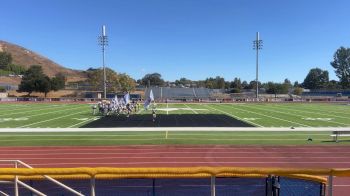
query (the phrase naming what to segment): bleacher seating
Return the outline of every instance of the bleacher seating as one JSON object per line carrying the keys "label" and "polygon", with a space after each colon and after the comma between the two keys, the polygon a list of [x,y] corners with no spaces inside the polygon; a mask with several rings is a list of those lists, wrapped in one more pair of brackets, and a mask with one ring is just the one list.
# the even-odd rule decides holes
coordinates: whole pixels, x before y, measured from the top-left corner
{"label": "bleacher seating", "polygon": [[335,97],[340,95],[343,96],[350,96],[350,90],[347,90],[343,91],[316,91],[304,92],[303,91],[302,96],[314,96],[331,97]]}
{"label": "bleacher seating", "polygon": [[210,97],[211,91],[210,89],[202,88],[179,88],[161,87],[153,87],[145,89],[145,97],[149,96],[150,92],[151,88],[155,99],[207,99]]}

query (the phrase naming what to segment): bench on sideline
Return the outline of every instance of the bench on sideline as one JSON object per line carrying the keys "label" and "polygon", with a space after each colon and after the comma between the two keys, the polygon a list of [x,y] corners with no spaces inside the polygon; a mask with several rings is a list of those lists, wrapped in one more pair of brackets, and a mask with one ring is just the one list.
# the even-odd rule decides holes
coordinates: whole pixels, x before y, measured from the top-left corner
{"label": "bench on sideline", "polygon": [[333,137],[333,141],[338,142],[338,140],[339,142],[338,137],[343,136],[350,136],[350,130],[346,131],[333,131],[331,136]]}

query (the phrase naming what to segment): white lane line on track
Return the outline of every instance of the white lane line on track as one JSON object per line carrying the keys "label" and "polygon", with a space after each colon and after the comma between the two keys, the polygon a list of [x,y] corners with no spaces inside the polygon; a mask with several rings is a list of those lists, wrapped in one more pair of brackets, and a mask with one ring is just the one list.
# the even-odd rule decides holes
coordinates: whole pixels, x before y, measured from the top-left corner
{"label": "white lane line on track", "polygon": [[101,152],[91,153],[73,152],[69,153],[65,152],[45,153],[14,153],[8,154],[10,153],[4,153],[0,155],[0,157],[3,156],[30,156],[34,155],[39,156],[60,155],[145,155],[166,154],[207,154],[205,155],[214,154],[229,154],[233,155],[238,154],[270,154],[274,153],[283,154],[292,154],[287,156],[290,156],[296,154],[304,154],[308,155],[315,154],[332,154],[330,155],[339,154],[341,155],[346,154],[350,154],[350,152],[288,152],[290,151],[282,152],[284,151],[278,152],[260,152],[258,151],[252,152],[209,152],[211,153],[205,152],[192,151],[184,152],[180,152],[182,151],[176,152],[145,152],[139,151],[141,152]]}
{"label": "white lane line on track", "polygon": [[[260,156],[256,157],[254,156],[246,157],[240,157],[232,156],[234,157],[222,156],[209,156],[211,157],[205,156],[189,156],[191,157],[177,156],[165,157],[151,156],[147,157],[147,156],[140,157],[120,156],[114,156],[112,157],[16,157],[16,160],[69,160],[99,160],[104,159],[102,160],[109,159],[129,159],[127,160],[134,159],[158,159],[156,160],[163,159],[304,159],[302,160],[309,159],[350,159],[350,157],[297,157],[277,157],[279,156],[273,157]],[[293,162],[298,162],[297,160],[293,160]]]}
{"label": "white lane line on track", "polygon": [[[267,111],[272,112],[279,113],[291,116],[295,116],[304,118],[308,118],[309,116],[300,115],[296,114],[287,113],[279,111],[272,110],[266,109],[264,109],[258,106],[254,107],[259,110]],[[325,121],[329,123],[344,125],[347,126],[350,126],[349,124],[342,123],[333,121]],[[252,108],[252,107],[245,105],[244,106],[240,106],[243,107]]]}
{"label": "white lane line on track", "polygon": [[208,105],[202,105],[209,108],[213,110],[215,110],[228,115],[233,117],[237,119],[252,125],[259,127],[263,127],[263,126],[253,122],[246,120],[243,119],[237,116],[232,114],[218,109],[213,107],[211,107]]}
{"label": "white lane line on track", "polygon": [[[142,165],[140,166],[147,164],[160,164],[164,165],[175,164],[210,164],[214,165],[227,164],[257,164],[270,164],[268,165],[275,164],[289,164],[292,162],[284,161],[275,161],[271,162],[259,161],[251,161],[247,162],[247,161],[242,162],[230,161],[226,162],[210,161],[197,161],[199,162],[193,161],[178,161],[154,162],[123,162],[125,163],[117,162],[114,161],[110,163],[104,162],[100,162],[94,163],[96,162],[90,163],[82,162],[78,162],[56,163],[58,162],[52,163],[28,163],[29,165],[34,166],[45,166],[52,165],[56,166],[63,165],[78,165],[82,166],[91,165]],[[350,162],[297,162],[294,164],[349,164]]]}
{"label": "white lane line on track", "polygon": [[63,118],[74,115],[81,113],[83,113],[87,111],[82,111],[80,112],[79,112],[71,114],[58,117],[46,120],[33,123],[21,126],[20,128],[28,127],[29,126],[42,123],[54,120]]}
{"label": "white lane line on track", "polygon": [[232,107],[235,109],[245,112],[252,113],[263,116],[270,118],[271,118],[282,121],[289,122],[289,123],[301,125],[303,127],[311,127],[311,126],[296,122],[291,121],[284,119],[276,117],[275,117],[268,115],[263,114],[258,112],[255,112],[247,110],[240,109],[236,107]]}

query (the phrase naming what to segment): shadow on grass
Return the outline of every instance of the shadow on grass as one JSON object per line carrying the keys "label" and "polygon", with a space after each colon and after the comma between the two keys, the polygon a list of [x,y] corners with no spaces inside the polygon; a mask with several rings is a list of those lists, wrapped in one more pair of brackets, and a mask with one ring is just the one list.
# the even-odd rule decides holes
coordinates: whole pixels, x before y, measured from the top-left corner
{"label": "shadow on grass", "polygon": [[117,115],[105,116],[97,120],[91,122],[82,126],[82,128],[92,128],[115,127],[253,127],[253,126],[245,122],[236,119],[226,115],[214,114],[168,114],[170,115],[162,114],[158,114],[155,122],[152,121],[152,114],[134,114],[127,118],[125,115],[115,116]]}

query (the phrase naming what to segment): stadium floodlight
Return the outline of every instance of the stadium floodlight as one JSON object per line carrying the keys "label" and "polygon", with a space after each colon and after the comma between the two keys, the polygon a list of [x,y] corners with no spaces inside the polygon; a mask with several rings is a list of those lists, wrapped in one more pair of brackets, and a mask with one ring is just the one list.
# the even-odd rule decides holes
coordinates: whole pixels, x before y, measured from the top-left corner
{"label": "stadium floodlight", "polygon": [[258,100],[259,96],[259,79],[258,75],[259,71],[259,50],[261,50],[263,45],[263,41],[261,40],[260,40],[259,36],[259,32],[257,32],[256,35],[256,39],[257,40],[253,41],[253,47],[255,51],[256,49],[256,97]]}
{"label": "stadium floodlight", "polygon": [[102,49],[102,58],[103,74],[103,85],[104,91],[103,89],[104,95],[104,99],[106,99],[106,95],[107,85],[106,77],[105,60],[105,48],[108,44],[108,38],[106,34],[106,28],[104,24],[102,27],[102,32],[101,36],[98,37],[99,41],[99,45],[101,45]]}

